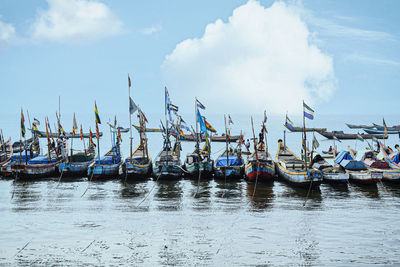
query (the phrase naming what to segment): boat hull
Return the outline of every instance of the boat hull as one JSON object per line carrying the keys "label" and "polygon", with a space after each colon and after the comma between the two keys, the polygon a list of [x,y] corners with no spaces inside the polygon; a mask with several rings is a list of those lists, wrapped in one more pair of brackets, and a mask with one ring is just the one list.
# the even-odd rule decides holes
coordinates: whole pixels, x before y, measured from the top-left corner
{"label": "boat hull", "polygon": [[319,187],[322,181],[322,172],[320,171],[309,171],[305,172],[303,171],[299,172],[295,172],[289,171],[285,169],[279,164],[277,164],[277,170],[278,176],[288,183],[294,186],[299,187],[304,187],[309,188],[310,186],[313,188]]}
{"label": "boat hull", "polygon": [[132,180],[133,179],[143,179],[151,177],[152,173],[152,165],[151,161],[147,164],[140,165],[136,164],[127,162],[122,165],[121,164],[120,174],[122,179]]}
{"label": "boat hull", "polygon": [[153,169],[153,173],[156,180],[168,180],[179,179],[182,177],[183,173],[182,167],[181,169],[180,166],[172,165],[158,165],[160,166],[155,166]]}
{"label": "boat hull", "polygon": [[64,163],[60,163],[58,167],[59,171],[59,172],[62,176],[63,177],[83,177],[87,176],[88,170],[89,165],[93,163],[93,161],[89,161],[87,162],[76,162]]}
{"label": "boat hull", "polygon": [[201,174],[201,177],[208,178],[212,178],[213,172],[213,163],[211,162],[201,162],[200,164],[198,163],[193,163],[191,164],[185,163],[184,167],[187,172],[186,174],[185,172],[185,176],[197,178],[199,175],[199,170]]}
{"label": "boat hull", "polygon": [[349,179],[349,173],[323,173],[323,181],[324,183],[337,184],[347,184]]}
{"label": "boat hull", "polygon": [[259,164],[255,163],[248,163],[245,167],[245,174],[246,180],[251,182],[260,181],[266,181],[271,182],[273,181],[276,174],[275,170],[275,166],[267,164],[261,164],[257,166]]}
{"label": "boat hull", "polygon": [[90,179],[97,180],[111,179],[115,179],[119,178],[119,173],[120,163],[113,164],[107,165],[100,165],[93,163],[88,167],[87,175],[92,178]]}
{"label": "boat hull", "polygon": [[225,177],[228,179],[242,179],[244,175],[243,166],[239,166],[235,167],[230,166],[228,167],[218,167],[214,168],[214,178],[219,179],[225,179]]}
{"label": "boat hull", "polygon": [[19,164],[14,166],[15,170],[15,177],[19,179],[36,179],[54,177],[58,176],[57,174],[58,166],[59,162],[53,162],[55,163],[41,164],[35,164],[19,165]]}
{"label": "boat hull", "polygon": [[346,170],[347,173],[349,173],[349,181],[353,183],[360,184],[375,184],[381,180],[383,176],[383,173],[378,171],[372,171],[368,170],[362,171],[352,171]]}

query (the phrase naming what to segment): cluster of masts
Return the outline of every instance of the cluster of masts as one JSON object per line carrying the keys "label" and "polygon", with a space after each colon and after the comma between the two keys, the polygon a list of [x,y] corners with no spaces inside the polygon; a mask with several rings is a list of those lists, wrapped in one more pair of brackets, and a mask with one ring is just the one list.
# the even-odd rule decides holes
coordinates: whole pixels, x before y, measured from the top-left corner
{"label": "cluster of masts", "polygon": [[[303,127],[295,127],[287,116],[285,124],[289,131],[302,131],[302,152],[300,158],[288,148],[285,141],[279,140],[275,159],[272,158],[268,150],[266,122],[267,118],[265,111],[261,131],[256,139],[253,121],[251,118],[253,148],[251,153],[249,140],[245,145],[246,149],[241,150],[245,142],[242,134],[234,136],[230,134],[230,125],[234,123],[229,115],[224,115],[225,131],[223,135],[217,135],[215,130],[202,114],[206,107],[196,98],[194,102],[196,122],[195,128],[188,126],[182,117],[178,114],[179,108],[172,103],[167,88],[165,88],[165,120],[159,128],[146,128],[147,118],[130,96],[131,81],[128,75],[130,128],[126,129],[117,126],[117,121],[109,125],[112,136],[112,143],[109,151],[101,157],[99,141],[102,134],[99,130],[101,119],[95,102],[95,132],[83,133],[81,125],[79,130],[74,114],[72,133],[66,133],[61,126],[59,114],[57,115],[58,129],[56,133],[52,133],[48,118],[45,122],[46,131],[38,131],[39,120],[34,119],[31,130],[32,138],[26,140],[25,119],[21,110],[21,140],[12,144],[10,139],[6,142],[0,133],[0,174],[4,176],[13,176],[18,179],[32,179],[56,176],[57,171],[61,177],[77,177],[88,176],[89,180],[119,178],[126,180],[152,177],[157,180],[162,179],[173,179],[183,177],[213,177],[217,179],[237,179],[246,178],[249,182],[272,181],[278,176],[294,185],[312,188],[317,187],[322,181],[338,183],[346,183],[350,181],[367,184],[373,184],[384,180],[394,182],[400,182],[400,173],[399,154],[382,144],[374,134],[372,138],[377,144],[377,151],[372,148],[363,155],[360,160],[356,158],[354,151],[343,151],[339,153],[334,149],[322,156],[315,151],[319,145],[317,139],[313,137],[311,151],[306,144],[307,132],[311,130],[316,131],[323,135],[328,133],[325,128],[306,128],[306,119],[314,119],[314,111],[303,101]],[[157,132],[162,133],[164,141],[160,152],[153,162],[148,152],[147,132]],[[130,152],[127,158],[121,158],[121,132],[130,132]],[[196,142],[193,152],[188,154],[182,164],[180,154],[182,141]],[[225,150],[214,161],[211,156],[211,142],[222,142],[226,143]],[[137,112],[139,125],[134,127],[139,133],[139,144],[133,150],[132,125],[132,115]],[[89,139],[89,145],[79,152],[72,149],[75,138]],[[39,138],[47,138],[47,154],[40,155]],[[326,137],[339,141],[347,135],[336,131]],[[384,121],[383,138],[387,138],[388,130]],[[366,135],[357,135],[353,139],[369,139]],[[334,164],[327,163],[326,158],[334,158]],[[67,148],[70,139],[71,149]],[[184,135],[183,130],[190,133]],[[389,128],[392,132],[397,129]],[[94,139],[98,140],[95,146]]]}

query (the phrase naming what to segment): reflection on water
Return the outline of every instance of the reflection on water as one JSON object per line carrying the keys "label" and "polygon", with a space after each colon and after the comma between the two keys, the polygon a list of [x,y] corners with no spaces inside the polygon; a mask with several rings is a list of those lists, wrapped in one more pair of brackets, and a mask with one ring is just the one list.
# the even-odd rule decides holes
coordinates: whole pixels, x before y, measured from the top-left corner
{"label": "reflection on water", "polygon": [[122,182],[117,180],[104,182],[68,181],[58,183],[57,179],[39,181],[15,182],[11,180],[0,181],[0,209],[2,216],[0,223],[0,245],[0,265],[71,265],[75,266],[100,265],[218,265],[303,265],[307,266],[334,265],[361,265],[366,263],[400,265],[397,248],[400,242],[400,231],[398,225],[400,218],[400,188],[388,185],[371,187],[351,185],[338,186],[323,184],[319,190],[313,190],[307,197],[308,188],[296,188],[278,181],[270,184],[204,179],[199,182],[195,180],[155,181],[151,180]]}

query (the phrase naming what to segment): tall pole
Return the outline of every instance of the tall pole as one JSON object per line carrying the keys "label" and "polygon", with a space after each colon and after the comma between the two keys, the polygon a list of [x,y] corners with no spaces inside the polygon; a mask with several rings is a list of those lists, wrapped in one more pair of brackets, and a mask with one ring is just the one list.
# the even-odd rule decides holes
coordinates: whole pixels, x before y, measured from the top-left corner
{"label": "tall pole", "polygon": [[229,158],[228,143],[228,135],[226,123],[226,116],[224,113],[225,132],[225,133],[226,149],[227,163],[227,167],[229,164]]}
{"label": "tall pole", "polygon": [[306,135],[305,117],[304,114],[304,100],[303,103],[303,129],[304,135],[303,146],[304,152],[305,158],[304,156],[305,164],[305,171],[307,172],[308,167],[307,164],[307,157],[306,140],[307,140]]}
{"label": "tall pole", "polygon": [[129,117],[130,133],[130,153],[129,160],[130,158],[130,163],[132,163],[132,144],[133,140],[132,133],[132,127],[131,114],[132,116],[130,108],[131,102],[130,90],[131,84],[129,76],[129,73],[128,75],[128,85],[129,101]]}
{"label": "tall pole", "polygon": [[[253,118],[251,117],[252,130],[253,136],[254,149],[256,158],[257,165],[258,163],[258,154],[256,140],[255,135],[253,122]],[[258,172],[257,168],[256,171],[257,172]]]}
{"label": "tall pole", "polygon": [[168,153],[169,147],[168,149],[169,141],[169,131],[168,127],[167,112],[167,89],[165,86],[165,113],[166,129],[166,138],[165,143],[166,159],[166,165],[168,165]]}

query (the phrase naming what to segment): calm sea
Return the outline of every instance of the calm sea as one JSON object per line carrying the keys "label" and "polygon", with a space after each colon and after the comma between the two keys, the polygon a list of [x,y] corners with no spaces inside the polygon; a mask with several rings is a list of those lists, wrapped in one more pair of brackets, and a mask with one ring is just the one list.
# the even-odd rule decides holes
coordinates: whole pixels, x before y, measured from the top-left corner
{"label": "calm sea", "polygon": [[[0,265],[69,265],[73,266],[92,265],[144,265],[148,266],[163,265],[212,265],[216,266],[271,265],[275,266],[302,265],[312,266],[387,265],[400,265],[399,249],[400,245],[400,189],[392,186],[379,184],[375,187],[362,187],[351,184],[342,188],[323,184],[319,190],[313,191],[305,204],[307,191],[293,188],[279,181],[272,184],[248,184],[243,181],[228,183],[213,180],[203,177],[201,181],[181,180],[167,182],[150,180],[128,183],[113,181],[88,183],[86,178],[73,181],[62,180],[59,185],[56,179],[26,182],[0,179]],[[382,118],[378,116],[321,116],[312,121],[306,121],[310,126],[349,131],[343,123],[380,123]],[[283,137],[284,116],[270,116],[268,123],[270,151],[275,156],[277,139]],[[250,116],[233,116],[232,133],[243,131],[248,139],[251,133]],[[2,116],[1,126],[6,136],[18,137],[19,119],[17,115],[13,118]],[[161,147],[161,137],[153,134],[149,136],[151,152],[153,159]],[[300,151],[300,134],[286,134],[287,144],[295,151]],[[223,126],[223,116],[210,116],[209,121],[220,132]],[[102,151],[109,149],[110,139],[106,126],[102,125],[105,135],[101,142]],[[339,148],[354,147],[361,148],[367,144],[353,141],[338,143]],[[333,143],[316,134],[323,150]],[[185,143],[182,158],[195,147],[190,143]],[[225,144],[217,144],[212,147],[215,158]],[[399,140],[397,134],[385,142],[393,147]],[[400,124],[393,116],[385,118],[388,124]],[[127,135],[123,143],[123,150],[126,156],[129,146]],[[76,119],[82,118],[82,123],[88,125],[92,118],[81,115]],[[149,121],[158,126],[156,116],[149,115]],[[257,134],[262,116],[255,117]],[[300,125],[301,117],[292,117],[292,121]],[[70,123],[65,122],[64,129],[72,125],[72,118]]]}

